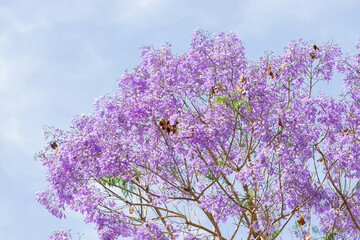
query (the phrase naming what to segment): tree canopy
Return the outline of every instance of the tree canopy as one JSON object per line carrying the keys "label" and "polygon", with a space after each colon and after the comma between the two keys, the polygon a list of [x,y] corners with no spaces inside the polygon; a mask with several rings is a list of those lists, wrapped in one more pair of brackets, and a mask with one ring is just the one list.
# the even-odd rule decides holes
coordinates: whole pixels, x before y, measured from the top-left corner
{"label": "tree canopy", "polygon": [[[83,213],[86,222],[95,224],[100,240],[112,240],[121,236],[133,239],[217,239],[226,240],[243,238],[265,240],[276,239],[289,228],[298,238],[358,239],[360,235],[360,138],[359,134],[360,104],[360,53],[343,55],[340,46],[331,42],[317,43],[300,40],[289,42],[280,55],[269,53],[255,62],[246,58],[243,44],[235,34],[219,33],[213,35],[198,29],[194,34],[189,51],[182,54],[173,54],[169,44],[157,49],[147,46],[140,49],[141,60],[133,70],[126,72],[120,77],[117,92],[95,100],[93,114],[76,116],[69,130],[52,129],[45,132],[48,145],[37,156],[47,168],[48,189],[37,193],[38,201],[57,217],[62,218],[65,208]],[[314,87],[320,80],[332,85],[334,71],[343,79],[343,94],[337,98],[314,92]]]}

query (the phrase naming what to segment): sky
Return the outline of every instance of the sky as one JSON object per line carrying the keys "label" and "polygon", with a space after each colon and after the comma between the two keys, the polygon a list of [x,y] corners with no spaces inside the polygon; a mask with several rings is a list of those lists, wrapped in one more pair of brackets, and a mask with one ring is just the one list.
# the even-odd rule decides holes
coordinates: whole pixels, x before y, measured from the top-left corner
{"label": "sky", "polygon": [[[189,50],[191,37],[197,27],[209,32],[232,31],[243,41],[247,57],[255,61],[266,52],[271,51],[280,54],[287,42],[300,38],[318,43],[333,41],[341,46],[344,52],[355,52],[355,46],[360,36],[360,1],[356,0],[199,0],[65,0],[58,1],[48,0],[0,0],[0,177],[0,239],[26,240],[37,240],[46,239],[51,232],[60,228],[69,230],[77,240],[79,232],[82,240],[96,240],[97,236],[92,225],[84,224],[82,216],[76,213],[67,212],[67,220],[59,220],[52,215],[35,200],[35,193],[47,187],[46,170],[33,156],[44,147],[43,126],[53,126],[63,129],[69,128],[71,120],[76,115],[91,113],[94,99],[117,90],[117,80],[126,70],[135,67],[139,60],[139,46],[151,45],[157,48],[169,41],[175,53],[181,53]],[[323,91],[335,95],[339,93],[341,83],[337,76],[328,86],[322,86]]]}

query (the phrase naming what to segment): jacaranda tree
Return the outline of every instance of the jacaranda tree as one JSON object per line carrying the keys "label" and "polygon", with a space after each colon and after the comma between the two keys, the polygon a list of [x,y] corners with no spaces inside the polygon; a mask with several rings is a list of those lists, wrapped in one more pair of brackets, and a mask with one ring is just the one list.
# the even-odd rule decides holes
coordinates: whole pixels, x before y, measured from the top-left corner
{"label": "jacaranda tree", "polygon": [[[48,146],[37,156],[47,168],[48,189],[37,193],[38,201],[57,217],[61,218],[66,208],[83,214],[86,222],[95,224],[100,240],[110,240],[125,236],[134,239],[229,239],[276,239],[290,229],[298,239],[359,239],[360,233],[360,53],[343,55],[335,43],[317,43],[300,40],[288,43],[281,55],[268,54],[254,62],[246,59],[243,45],[236,35],[223,33],[212,35],[197,29],[187,53],[174,55],[168,44],[158,49],[143,47],[140,53],[141,59],[137,67],[121,75],[116,93],[97,99],[92,114],[75,117],[69,130],[54,129],[46,131]],[[323,80],[331,86],[334,71],[343,81],[343,94],[336,98],[314,91],[315,84]],[[51,234],[50,239],[66,238],[70,235],[62,230]]]}

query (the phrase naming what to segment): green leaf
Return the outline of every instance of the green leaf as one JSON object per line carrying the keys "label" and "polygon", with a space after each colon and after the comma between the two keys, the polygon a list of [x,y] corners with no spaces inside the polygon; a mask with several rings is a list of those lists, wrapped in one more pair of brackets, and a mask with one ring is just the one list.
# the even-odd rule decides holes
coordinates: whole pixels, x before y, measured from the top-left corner
{"label": "green leaf", "polygon": [[226,96],[216,96],[215,99],[216,99],[215,103],[217,104],[221,104],[225,103],[225,105],[235,110],[240,106],[244,106],[246,109],[251,110],[251,108],[248,102],[242,99],[229,98]]}
{"label": "green leaf", "polygon": [[216,101],[215,103],[217,104],[221,104],[226,101],[227,101],[227,97],[225,96],[226,97],[221,96],[217,96],[215,97]]}
{"label": "green leaf", "polygon": [[[128,197],[130,193],[131,190],[132,192],[134,188],[132,183],[121,179],[121,177],[115,177],[107,176],[99,179],[105,184],[103,185],[105,185],[109,187],[120,186],[126,189],[121,189],[121,192],[125,195],[123,196]],[[127,191],[128,190],[130,191]]]}

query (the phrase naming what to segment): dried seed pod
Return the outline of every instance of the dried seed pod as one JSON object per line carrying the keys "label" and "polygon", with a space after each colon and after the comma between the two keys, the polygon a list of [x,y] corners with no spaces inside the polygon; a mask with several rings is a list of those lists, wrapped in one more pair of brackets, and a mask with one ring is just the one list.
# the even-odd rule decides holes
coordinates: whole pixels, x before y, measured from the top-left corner
{"label": "dried seed pod", "polygon": [[238,85],[235,86],[237,87],[235,87],[237,91],[243,91],[243,88]]}
{"label": "dried seed pod", "polygon": [[50,144],[51,148],[55,150],[58,146],[56,142],[53,142]]}
{"label": "dried seed pod", "polygon": [[215,86],[212,85],[210,88],[209,92],[210,94],[208,95],[212,96],[210,95],[215,95]]}
{"label": "dried seed pod", "polygon": [[172,128],[173,134],[177,133],[177,125],[180,123],[176,120],[174,124],[173,123]]}
{"label": "dried seed pod", "polygon": [[168,128],[167,126],[166,131],[168,134],[170,133],[172,129],[171,130],[169,126]]}
{"label": "dried seed pod", "polygon": [[269,74],[273,80],[274,76],[274,75],[272,71],[270,71]]}
{"label": "dried seed pod", "polygon": [[283,127],[283,125],[279,116],[278,121],[278,125],[281,127]]}
{"label": "dried seed pod", "polygon": [[313,48],[315,51],[320,49],[318,47],[315,43],[311,45],[313,46]]}
{"label": "dried seed pod", "polygon": [[267,67],[267,71],[269,75],[270,75],[273,80],[274,76],[274,75],[272,71],[271,72],[271,68],[269,64]]}
{"label": "dried seed pod", "polygon": [[309,236],[308,236],[304,239],[307,240],[311,240],[313,239]]}
{"label": "dried seed pod", "polygon": [[240,82],[243,83],[245,82],[244,74],[242,73],[240,78]]}
{"label": "dried seed pod", "polygon": [[310,55],[311,59],[314,60],[317,58],[315,54],[313,53],[315,52],[311,52]]}
{"label": "dried seed pod", "polygon": [[323,156],[322,156],[320,160],[320,162],[323,162],[325,160]]}
{"label": "dried seed pod", "polygon": [[165,125],[165,123],[164,119],[161,119],[159,123],[159,124],[161,127]]}
{"label": "dried seed pod", "polygon": [[267,69],[268,74],[270,74],[271,70],[270,64],[269,66],[268,64]]}
{"label": "dried seed pod", "polygon": [[166,126],[170,126],[170,119],[168,117],[168,120],[166,122]]}
{"label": "dried seed pod", "polygon": [[134,208],[134,206],[132,204],[129,210],[129,213],[132,214],[133,214]]}
{"label": "dried seed pod", "polygon": [[297,222],[301,225],[304,225],[305,223],[305,221],[303,217],[303,214],[302,214],[297,218]]}

